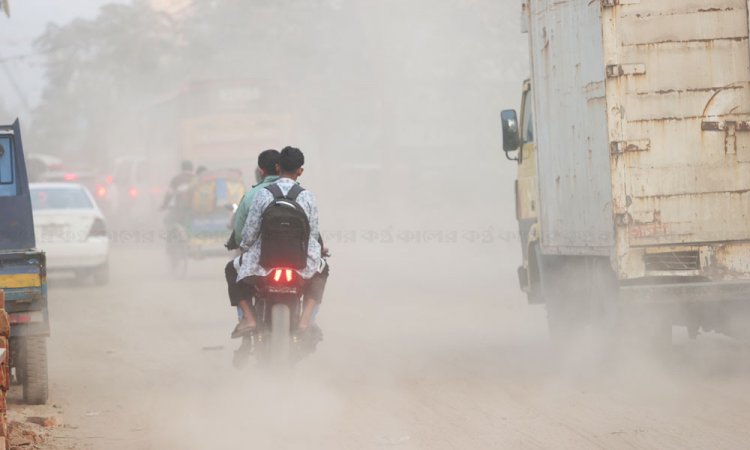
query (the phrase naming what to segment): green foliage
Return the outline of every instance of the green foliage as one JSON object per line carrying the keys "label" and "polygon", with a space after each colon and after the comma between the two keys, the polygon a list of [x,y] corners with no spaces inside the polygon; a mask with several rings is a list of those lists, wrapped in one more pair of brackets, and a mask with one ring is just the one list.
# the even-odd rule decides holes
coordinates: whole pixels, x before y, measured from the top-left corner
{"label": "green foliage", "polygon": [[169,88],[177,45],[172,37],[171,23],[166,17],[155,12],[144,2],[137,2],[131,5],[110,4],[103,7],[98,17],[90,20],[78,19],[64,26],[49,25],[45,32],[36,42],[38,49],[46,55],[45,72],[48,84],[39,107],[35,112],[34,139],[44,152],[62,154],[95,153],[109,145],[119,134],[118,122],[129,122],[130,116],[142,106],[142,101]]}

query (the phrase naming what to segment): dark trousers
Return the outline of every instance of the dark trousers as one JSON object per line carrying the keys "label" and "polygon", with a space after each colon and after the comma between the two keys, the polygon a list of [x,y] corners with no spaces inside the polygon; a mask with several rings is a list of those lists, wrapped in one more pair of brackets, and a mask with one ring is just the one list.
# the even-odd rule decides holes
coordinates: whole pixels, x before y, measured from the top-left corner
{"label": "dark trousers", "polygon": [[235,307],[238,306],[240,300],[252,300],[255,292],[254,284],[242,282],[237,282],[237,271],[234,267],[234,261],[230,260],[225,269],[225,273],[227,284],[229,297],[231,306]]}
{"label": "dark trousers", "polygon": [[[229,261],[225,267],[225,274],[230,302],[231,306],[235,307],[238,306],[240,300],[252,300],[255,294],[255,285],[250,281],[253,277],[243,281],[237,282],[237,271],[234,267],[234,261]],[[305,297],[311,297],[321,304],[330,270],[328,264],[321,273],[317,273],[306,283],[305,290]]]}

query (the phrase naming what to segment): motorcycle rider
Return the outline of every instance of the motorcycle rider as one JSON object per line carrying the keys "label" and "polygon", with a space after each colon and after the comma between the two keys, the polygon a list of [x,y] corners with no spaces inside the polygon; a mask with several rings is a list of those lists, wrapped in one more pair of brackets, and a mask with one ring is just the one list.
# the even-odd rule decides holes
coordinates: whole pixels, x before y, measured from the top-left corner
{"label": "motorcycle rider", "polygon": [[186,160],[181,163],[181,172],[174,176],[171,180],[169,185],[169,189],[164,198],[161,208],[163,210],[167,209],[174,199],[176,204],[174,209],[178,209],[183,206],[184,200],[185,193],[194,179],[195,177],[193,162]]}
{"label": "motorcycle rider", "polygon": [[[257,167],[255,173],[257,184],[245,193],[238,206],[233,219],[233,230],[229,242],[225,245],[230,251],[239,248],[242,240],[243,231],[252,202],[257,193],[279,179],[277,169],[280,153],[274,149],[268,149],[258,154]],[[227,282],[230,304],[237,307],[240,321],[244,315],[239,305],[240,300],[249,302],[253,294],[252,287],[245,283],[238,282],[234,261],[229,261],[225,268],[225,274]],[[237,328],[232,335],[237,338]]]}
{"label": "motorcycle rider", "polygon": [[[299,276],[307,281],[305,288],[303,310],[298,326],[298,332],[306,332],[310,327],[314,312],[321,301],[328,275],[328,266],[324,259],[320,236],[317,206],[313,195],[310,191],[304,190],[296,197],[296,202],[304,211],[308,218],[310,229],[306,266],[296,271]],[[235,260],[233,266],[237,271],[237,284],[242,283],[252,288],[255,277],[267,277],[271,269],[260,266],[261,248],[260,234],[263,211],[274,201],[274,195],[267,189],[260,189],[253,197],[242,234],[240,246],[243,254]],[[279,178],[275,183],[284,195],[287,195],[304,171],[304,154],[298,148],[286,147],[281,151],[278,164]],[[256,322],[250,307],[251,296],[246,290],[244,298],[237,301],[243,312],[243,318],[232,333],[234,338],[256,330]]]}

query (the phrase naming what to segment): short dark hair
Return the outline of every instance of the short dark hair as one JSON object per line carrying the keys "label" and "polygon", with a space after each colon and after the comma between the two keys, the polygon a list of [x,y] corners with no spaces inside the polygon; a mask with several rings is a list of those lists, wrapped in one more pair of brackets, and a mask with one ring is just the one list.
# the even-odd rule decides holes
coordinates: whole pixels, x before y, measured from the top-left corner
{"label": "short dark hair", "polygon": [[258,166],[262,169],[269,175],[277,175],[277,170],[276,166],[279,162],[280,152],[274,149],[269,149],[260,153],[258,157]]}
{"label": "short dark hair", "polygon": [[287,173],[296,171],[304,165],[305,161],[304,155],[300,149],[294,147],[288,146],[281,150],[279,164],[282,170]]}

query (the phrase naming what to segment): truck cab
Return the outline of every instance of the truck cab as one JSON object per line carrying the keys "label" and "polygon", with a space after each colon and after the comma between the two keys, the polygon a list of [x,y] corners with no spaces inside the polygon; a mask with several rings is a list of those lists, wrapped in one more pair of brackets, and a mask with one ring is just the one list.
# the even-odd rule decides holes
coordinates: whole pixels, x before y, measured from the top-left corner
{"label": "truck cab", "polygon": [[9,315],[11,325],[10,352],[10,367],[14,370],[17,381],[23,384],[24,401],[31,404],[46,403],[48,393],[46,340],[50,333],[47,303],[46,263],[44,252],[36,248],[30,193],[21,137],[19,121],[11,125],[0,126],[0,212],[0,287],[5,297],[5,308]]}
{"label": "truck cab", "polygon": [[530,304],[542,303],[538,287],[539,272],[534,260],[539,239],[539,230],[538,217],[539,201],[537,175],[537,155],[534,137],[533,104],[533,97],[530,79],[523,82],[520,116],[515,110],[506,110],[501,113],[501,118],[503,126],[503,146],[507,159],[517,162],[518,166],[515,184],[515,206],[516,218],[518,222],[523,264],[518,268],[518,274],[520,287],[527,295]]}

